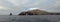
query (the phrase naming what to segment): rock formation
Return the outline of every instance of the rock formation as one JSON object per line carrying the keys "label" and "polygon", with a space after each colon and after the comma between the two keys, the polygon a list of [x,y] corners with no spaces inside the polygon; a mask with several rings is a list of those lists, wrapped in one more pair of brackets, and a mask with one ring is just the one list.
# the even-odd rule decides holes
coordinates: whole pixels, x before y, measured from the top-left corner
{"label": "rock formation", "polygon": [[22,12],[18,15],[27,15],[25,14],[30,15],[47,15],[48,12],[42,10],[36,9],[34,10],[33,10],[25,12]]}

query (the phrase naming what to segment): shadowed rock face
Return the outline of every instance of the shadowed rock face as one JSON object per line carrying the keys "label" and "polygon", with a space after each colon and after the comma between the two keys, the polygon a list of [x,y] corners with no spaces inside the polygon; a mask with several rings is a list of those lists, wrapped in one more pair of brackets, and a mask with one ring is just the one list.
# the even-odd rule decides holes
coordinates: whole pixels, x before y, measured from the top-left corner
{"label": "shadowed rock face", "polygon": [[18,15],[27,15],[25,14],[30,15],[47,15],[48,12],[37,9],[36,9],[34,10],[33,10],[25,12],[22,12]]}
{"label": "shadowed rock face", "polygon": [[22,12],[18,15],[26,15],[26,12]]}

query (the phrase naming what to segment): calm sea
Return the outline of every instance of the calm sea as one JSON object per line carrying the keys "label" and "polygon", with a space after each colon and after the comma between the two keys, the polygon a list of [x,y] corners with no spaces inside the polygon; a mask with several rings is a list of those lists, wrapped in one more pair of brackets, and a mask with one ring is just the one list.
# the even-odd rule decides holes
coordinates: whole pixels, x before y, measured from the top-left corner
{"label": "calm sea", "polygon": [[0,15],[0,22],[60,22],[60,15],[29,15],[31,16],[28,15],[24,16],[12,15],[13,16],[7,15]]}

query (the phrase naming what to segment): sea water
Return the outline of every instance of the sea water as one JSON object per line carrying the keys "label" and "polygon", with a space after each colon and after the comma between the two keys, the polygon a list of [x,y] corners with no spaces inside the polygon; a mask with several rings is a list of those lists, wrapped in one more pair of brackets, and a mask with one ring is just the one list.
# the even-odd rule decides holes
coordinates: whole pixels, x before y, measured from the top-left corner
{"label": "sea water", "polygon": [[12,15],[13,16],[7,15],[0,15],[0,22],[60,22],[60,15],[34,15],[24,16]]}

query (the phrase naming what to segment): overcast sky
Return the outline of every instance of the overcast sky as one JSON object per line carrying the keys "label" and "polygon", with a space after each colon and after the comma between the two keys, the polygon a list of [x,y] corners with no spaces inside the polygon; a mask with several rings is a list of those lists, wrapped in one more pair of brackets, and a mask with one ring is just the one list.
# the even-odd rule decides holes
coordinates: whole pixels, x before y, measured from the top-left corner
{"label": "overcast sky", "polygon": [[0,0],[0,15],[6,15],[7,13],[7,15],[11,12],[15,15],[21,12],[22,11],[23,11],[30,8],[37,8],[44,9],[49,12],[60,12],[60,0]]}

